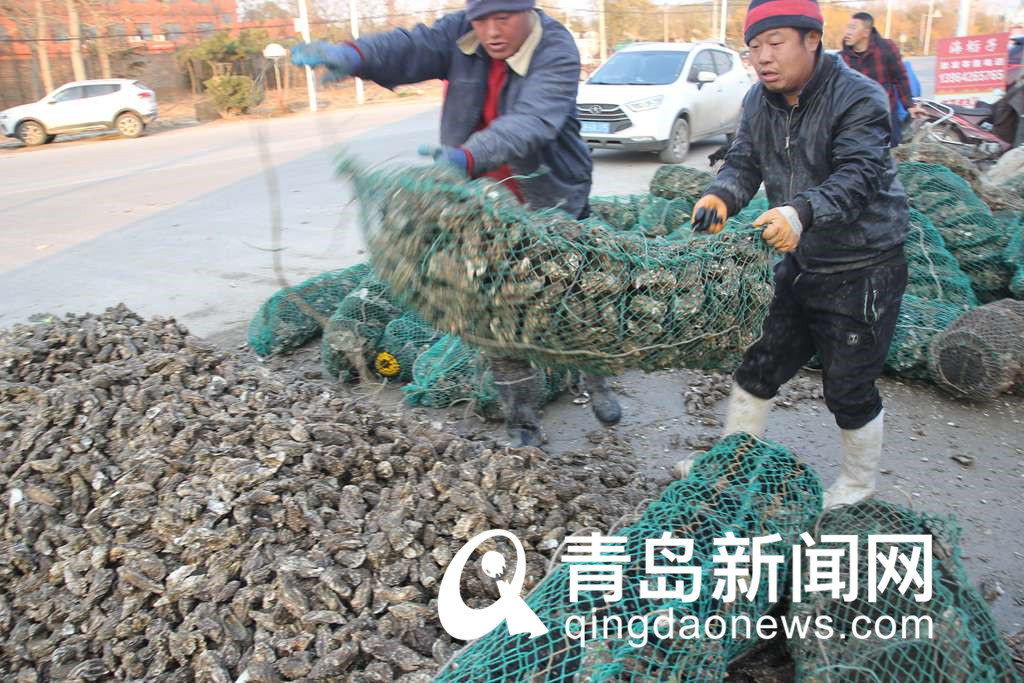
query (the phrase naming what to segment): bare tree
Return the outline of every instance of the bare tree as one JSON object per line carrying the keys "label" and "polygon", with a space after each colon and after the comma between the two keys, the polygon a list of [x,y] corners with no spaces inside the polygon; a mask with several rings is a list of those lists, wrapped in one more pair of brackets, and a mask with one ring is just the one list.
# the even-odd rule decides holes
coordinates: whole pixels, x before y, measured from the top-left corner
{"label": "bare tree", "polygon": [[35,0],[37,42],[35,43],[39,65],[40,76],[45,90],[49,94],[54,88],[49,59],[49,32],[47,16],[44,7],[43,0]]}
{"label": "bare tree", "polygon": [[101,73],[101,77],[107,79],[112,77],[107,33],[109,28],[109,22],[107,18],[96,10],[96,6],[91,2],[85,2],[85,6],[88,12],[91,23],[95,33],[94,43],[100,64]]}
{"label": "bare tree", "polygon": [[85,67],[81,51],[81,27],[76,0],[66,0],[68,23],[68,33],[70,41],[70,54],[73,72],[75,80],[85,80],[86,76]]}

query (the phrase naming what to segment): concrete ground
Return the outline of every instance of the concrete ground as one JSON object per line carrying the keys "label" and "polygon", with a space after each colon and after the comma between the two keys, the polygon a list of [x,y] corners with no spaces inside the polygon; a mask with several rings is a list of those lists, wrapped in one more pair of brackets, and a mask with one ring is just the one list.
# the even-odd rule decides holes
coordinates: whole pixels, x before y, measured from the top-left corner
{"label": "concrete ground", "polygon": [[[6,181],[0,195],[0,327],[27,320],[38,314],[97,311],[121,301],[144,315],[173,315],[197,333],[234,348],[243,344],[246,323],[262,302],[280,286],[272,267],[272,210],[281,210],[281,255],[289,282],[366,259],[349,191],[332,173],[335,156],[343,149],[368,161],[415,161],[417,146],[436,140],[437,104],[416,102],[255,122],[240,122],[167,130],[135,140],[104,140],[0,151],[0,172]],[[886,380],[882,384],[890,418],[883,484],[886,498],[938,514],[956,513],[963,528],[963,547],[971,581],[987,585],[1000,628],[1010,633],[1024,628],[1024,497],[1024,400],[1009,397],[988,405],[969,405],[950,400],[929,386]],[[613,434],[630,445],[652,474],[667,478],[672,464],[712,439],[719,429],[712,417],[686,412],[686,401],[713,389],[703,375],[681,372],[629,373],[616,380],[627,416]],[[774,414],[767,436],[788,446],[813,466],[828,483],[837,473],[838,433],[816,390],[816,376],[802,378]],[[658,163],[655,156],[599,152],[596,156],[595,194],[643,192]],[[554,451],[579,449],[602,436],[588,408],[567,395],[545,410],[544,422]],[[432,411],[430,418],[449,421],[454,429],[495,431],[495,427],[457,413]],[[315,353],[308,351],[273,361],[278,366],[316,370]],[[701,167],[718,142],[695,144],[689,162]],[[400,393],[390,390],[376,394],[376,401],[400,401]],[[720,401],[711,408],[720,417],[725,407]]]}

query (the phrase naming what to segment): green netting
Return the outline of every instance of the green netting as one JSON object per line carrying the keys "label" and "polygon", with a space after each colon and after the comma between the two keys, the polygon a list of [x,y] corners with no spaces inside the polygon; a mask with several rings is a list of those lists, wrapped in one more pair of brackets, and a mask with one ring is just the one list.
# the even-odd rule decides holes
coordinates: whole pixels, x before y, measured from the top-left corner
{"label": "green netting", "polygon": [[286,352],[301,346],[320,333],[320,324],[315,317],[308,315],[294,299],[299,298],[319,315],[325,318],[331,314],[342,300],[369,272],[369,266],[364,263],[344,269],[323,273],[291,287],[279,291],[264,303],[250,322],[248,329],[248,338],[251,348],[258,354],[264,356]]}
{"label": "green netting", "polygon": [[893,157],[900,162],[920,162],[944,166],[956,174],[971,186],[972,190],[991,210],[1018,209],[1024,208],[1021,191],[1015,193],[1008,189],[990,181],[979,170],[976,164],[968,157],[953,149],[950,144],[925,140],[917,142],[910,142],[899,147],[893,153]]}
{"label": "green netting", "polygon": [[948,249],[971,280],[973,289],[981,303],[1006,297],[1013,272],[1004,259],[1003,252],[1011,237],[993,216],[987,205],[977,197],[966,182],[947,168],[933,164],[906,162],[899,165],[899,175],[905,187],[912,207],[926,215],[941,234]]}
{"label": "green netting", "polygon": [[755,340],[772,296],[772,256],[759,235],[737,218],[719,235],[696,234],[687,228],[674,232],[672,239],[648,238],[638,233],[609,230],[594,222],[580,223],[558,210],[529,212],[504,188],[484,179],[470,182],[435,167],[364,172],[346,160],[340,170],[352,178],[361,205],[361,218],[376,268],[401,302],[439,330],[456,334],[468,343],[497,353],[525,358],[542,367],[572,367],[610,375],[627,368],[720,367]]}
{"label": "green netting", "polygon": [[[830,542],[826,535],[853,535],[857,537],[857,564],[841,560],[838,579],[846,584],[855,579],[859,590],[853,601],[832,597],[831,592],[811,592],[792,604],[790,617],[807,618],[830,617],[835,637],[827,639],[793,637],[788,644],[797,666],[797,679],[806,682],[863,683],[1008,683],[1021,680],[986,604],[969,583],[962,562],[959,527],[953,518],[941,518],[874,500],[832,510],[823,517],[814,533],[815,549],[848,550],[849,544]],[[922,603],[915,600],[916,589],[901,594],[893,585],[880,593],[876,602],[868,601],[869,567],[877,561],[869,552],[869,535],[928,535],[934,539],[930,561],[932,569],[932,598]],[[848,637],[855,632],[863,634],[880,618],[893,618],[899,631],[893,639]],[[930,639],[924,629],[917,638],[912,630],[902,633],[904,622],[913,628],[913,618],[930,618],[933,628]],[[894,544],[900,554],[911,556],[915,544],[904,541]],[[804,562],[804,583],[808,583],[810,562]],[[861,616],[870,620],[867,625],[853,620]],[[880,549],[889,552],[889,544]]]}
{"label": "green netting", "polygon": [[933,381],[940,387],[957,397],[978,400],[990,400],[1008,391],[1015,391],[1024,385],[1024,302],[1007,299],[971,310],[961,316],[945,331],[935,336],[929,347],[929,368]]}
{"label": "green netting", "polygon": [[379,347],[379,354],[390,354],[396,365],[389,371],[381,367],[380,356],[375,364],[378,373],[406,383],[413,378],[413,369],[416,359],[424,352],[434,345],[442,335],[414,314],[406,313],[386,325]]}
{"label": "green netting", "polygon": [[914,296],[908,293],[903,299],[894,335],[886,361],[886,370],[901,377],[924,380],[931,379],[928,363],[929,355],[929,347],[933,338],[948,328],[964,311],[961,306]]}
{"label": "green netting", "polygon": [[682,198],[670,200],[651,195],[622,195],[624,196],[597,197],[590,199],[592,213],[610,226],[618,230],[633,230],[650,237],[664,236],[683,228],[688,228],[693,209],[693,202],[686,198]]}
{"label": "green netting", "polygon": [[[713,542],[731,533],[742,540],[779,534],[781,542],[765,545],[765,552],[786,558],[779,571],[780,593],[786,584],[788,558],[801,533],[810,527],[821,512],[821,486],[815,474],[780,446],[737,433],[718,442],[713,449],[697,459],[687,479],[673,482],[631,525],[614,531],[614,535],[626,537],[625,553],[629,558],[622,569],[622,599],[608,603],[601,592],[582,592],[576,604],[570,600],[571,565],[561,562],[525,599],[549,632],[531,640],[527,634],[511,636],[503,625],[465,647],[434,680],[442,682],[611,681],[721,681],[729,662],[754,644],[756,638],[734,637],[729,632],[724,639],[658,638],[657,633],[665,633],[664,620],[655,632],[656,621],[671,613],[677,620],[746,617],[753,623],[771,608],[767,589],[757,590],[754,598],[731,601],[713,597],[716,580],[712,558],[722,552]],[[701,587],[695,601],[687,602],[677,598],[641,597],[641,580],[656,581],[646,570],[645,542],[664,536],[693,541],[693,554],[686,566],[700,567]],[[606,617],[628,625],[631,618],[643,620],[648,642],[639,648],[629,642],[630,634],[602,628]],[[581,642],[566,632],[567,618],[577,616],[599,620],[598,637]],[[670,577],[667,584],[673,586],[677,577]]]}
{"label": "green netting", "polygon": [[[455,335],[445,335],[417,357],[413,365],[411,381],[403,388],[408,404],[430,407],[446,408],[462,404],[469,404],[469,408],[482,416],[490,418],[497,417],[501,414],[500,398],[485,357],[480,351],[464,343]],[[538,397],[542,405],[552,401],[567,388],[573,377],[568,371],[540,369],[535,372],[536,391],[532,394]]]}
{"label": "green netting", "polygon": [[352,380],[369,375],[374,365],[384,331],[388,323],[402,314],[387,291],[386,285],[370,272],[341,302],[329,320],[323,334],[321,345],[321,359],[325,374],[329,377],[345,381]]}
{"label": "green netting", "polygon": [[1015,271],[1009,287],[1012,296],[1017,299],[1024,299],[1024,212],[1014,211],[1001,211],[994,214],[996,218],[1010,236],[1009,240],[1003,254],[1004,261]]}
{"label": "green netting", "polygon": [[711,173],[683,165],[665,165],[658,168],[650,183],[650,194],[667,199],[685,199],[693,203],[699,199],[714,180],[715,176]]}
{"label": "green netting", "polygon": [[908,263],[908,278],[907,293],[920,298],[931,299],[955,305],[972,307],[978,305],[977,298],[971,286],[970,278],[962,271],[958,262],[946,248],[942,235],[925,215],[911,208],[908,236],[905,247]]}

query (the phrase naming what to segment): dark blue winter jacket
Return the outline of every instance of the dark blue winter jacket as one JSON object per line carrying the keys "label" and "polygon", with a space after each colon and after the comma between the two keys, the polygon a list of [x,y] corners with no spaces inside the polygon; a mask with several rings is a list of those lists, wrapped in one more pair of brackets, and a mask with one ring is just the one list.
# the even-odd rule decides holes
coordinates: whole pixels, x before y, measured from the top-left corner
{"label": "dark blue winter jacket", "polygon": [[488,128],[478,131],[487,88],[490,60],[474,33],[464,11],[446,15],[429,27],[422,24],[410,30],[399,29],[355,41],[364,58],[356,75],[389,87],[435,79],[446,79],[448,83],[439,132],[442,145],[467,149],[472,156],[477,175],[508,164],[515,176],[532,176],[516,182],[532,209],[559,207],[576,217],[587,206],[592,174],[592,158],[580,135],[580,125],[575,112],[580,70],[579,53],[572,36],[559,22],[536,10],[531,34],[518,53],[507,60],[510,73],[499,102],[499,116]]}

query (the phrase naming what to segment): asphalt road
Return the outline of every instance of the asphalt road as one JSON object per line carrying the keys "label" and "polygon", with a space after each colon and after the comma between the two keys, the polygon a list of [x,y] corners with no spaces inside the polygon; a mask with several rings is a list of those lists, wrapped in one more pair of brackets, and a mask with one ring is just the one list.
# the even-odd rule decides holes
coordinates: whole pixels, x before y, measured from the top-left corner
{"label": "asphalt road", "polygon": [[[34,313],[99,310],[116,299],[145,314],[173,315],[202,335],[217,334],[241,325],[277,284],[272,266],[272,208],[278,206],[281,214],[282,256],[288,278],[293,281],[363,260],[361,235],[352,220],[355,210],[345,184],[333,176],[334,159],[343,150],[369,162],[417,160],[417,147],[437,140],[437,104],[421,102],[259,121],[223,123],[161,132],[134,140],[99,138],[53,144],[43,148],[0,150],[0,172],[6,180],[0,198],[0,286],[6,294],[0,313],[0,325],[24,320]],[[644,191],[657,157],[600,152],[594,192],[612,194]],[[717,145],[695,144],[690,159],[699,164]],[[279,185],[276,202],[268,194],[268,172]],[[263,151],[272,159],[268,166],[260,159]]]}
{"label": "asphalt road", "polygon": [[[255,122],[233,122],[162,132],[136,140],[92,140],[55,144],[35,150],[0,150],[0,216],[0,328],[42,314],[97,311],[122,301],[143,315],[174,316],[198,334],[233,347],[243,343],[246,323],[262,302],[280,286],[272,266],[272,208],[280,210],[283,267],[290,282],[366,259],[347,186],[333,176],[334,158],[343,149],[369,162],[414,160],[418,145],[436,140],[437,104],[420,102]],[[1001,629],[1014,633],[1024,627],[1024,502],[1019,493],[1024,480],[1024,400],[1009,397],[986,406],[970,406],[947,399],[930,386],[887,380],[882,383],[888,411],[887,451],[882,485],[885,498],[944,515],[955,511],[963,527],[963,549],[971,580],[999,586],[993,608]],[[622,395],[625,418],[616,433],[631,445],[651,473],[665,477],[676,459],[689,454],[687,440],[713,438],[718,428],[684,414],[683,397],[694,378],[688,373],[628,373],[614,383]],[[838,472],[838,432],[822,400],[811,397],[774,412],[768,435],[793,449],[829,482]],[[622,194],[644,191],[658,163],[653,155],[597,152],[594,194]],[[564,397],[545,410],[544,422],[554,452],[579,449],[597,426],[588,409]],[[702,167],[716,142],[695,144],[689,162]],[[492,429],[456,420],[457,414],[434,414],[460,428]],[[965,468],[949,458],[967,454],[977,463]],[[272,362],[279,366],[307,362],[294,355]],[[268,170],[279,186],[276,198],[268,193]],[[381,394],[381,400],[402,400],[395,392]],[[261,160],[261,150],[273,159],[268,165]]]}

